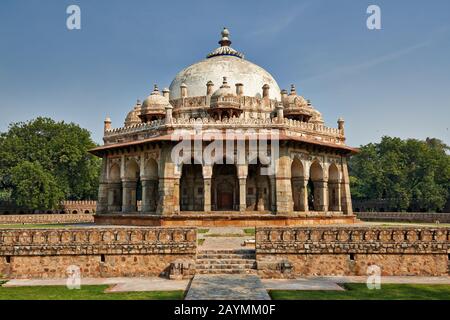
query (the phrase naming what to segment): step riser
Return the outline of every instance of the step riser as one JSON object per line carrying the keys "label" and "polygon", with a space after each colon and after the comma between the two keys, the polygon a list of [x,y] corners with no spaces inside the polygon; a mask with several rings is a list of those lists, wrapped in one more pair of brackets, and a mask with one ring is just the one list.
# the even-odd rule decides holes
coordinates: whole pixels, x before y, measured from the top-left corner
{"label": "step riser", "polygon": [[256,274],[256,257],[255,250],[207,250],[198,252],[196,263],[196,272],[199,274]]}
{"label": "step riser", "polygon": [[257,270],[233,270],[226,269],[222,270],[198,270],[197,273],[200,274],[257,274],[256,271]]}
{"label": "step riser", "polygon": [[197,252],[199,253],[197,254],[253,254],[253,255],[255,254],[255,250],[202,250]]}
{"label": "step riser", "polygon": [[215,255],[211,254],[206,255],[202,254],[199,254],[201,255],[197,255],[197,259],[209,259],[213,260],[222,259],[248,259],[255,260],[257,256],[253,255],[236,255],[226,254],[228,255],[222,254]]}
{"label": "step riser", "polygon": [[255,259],[209,259],[199,259],[195,262],[200,265],[205,264],[205,265],[216,264],[245,264],[254,263]]}
{"label": "step riser", "polygon": [[255,264],[247,264],[245,265],[197,265],[196,268],[198,270],[213,270],[232,269],[241,269],[239,270],[251,269],[255,268]]}

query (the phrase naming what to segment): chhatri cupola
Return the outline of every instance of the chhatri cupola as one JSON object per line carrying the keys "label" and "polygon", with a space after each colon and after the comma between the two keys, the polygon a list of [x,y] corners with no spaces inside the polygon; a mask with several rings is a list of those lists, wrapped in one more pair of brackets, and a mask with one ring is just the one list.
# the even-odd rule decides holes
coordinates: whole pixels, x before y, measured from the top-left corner
{"label": "chhatri cupola", "polygon": [[[239,117],[242,112],[240,105],[240,99],[237,95],[235,91],[228,83],[226,77],[223,77],[223,81],[221,87],[212,94],[210,101],[210,107],[208,111],[212,118],[219,120],[226,118]],[[237,89],[240,86],[236,86]]]}
{"label": "chhatri cupola", "polygon": [[139,115],[143,122],[147,122],[155,120],[159,120],[165,118],[166,114],[166,108],[171,108],[166,89],[162,96],[156,84],[152,92],[144,101],[141,108],[141,112]]}

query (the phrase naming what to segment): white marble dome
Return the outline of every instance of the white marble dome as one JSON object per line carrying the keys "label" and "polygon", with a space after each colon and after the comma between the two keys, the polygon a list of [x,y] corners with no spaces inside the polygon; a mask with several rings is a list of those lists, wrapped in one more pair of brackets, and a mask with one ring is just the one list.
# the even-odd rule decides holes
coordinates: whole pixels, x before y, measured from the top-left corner
{"label": "white marble dome", "polygon": [[180,87],[183,82],[187,85],[187,93],[188,97],[199,96],[206,96],[206,83],[211,80],[214,84],[213,92],[221,86],[223,77],[226,77],[230,86],[235,90],[235,84],[243,83],[243,96],[262,97],[262,88],[264,84],[270,85],[269,94],[269,98],[274,99],[281,100],[280,89],[277,83],[270,73],[259,66],[243,58],[243,55],[230,47],[231,42],[228,38],[228,30],[224,29],[222,35],[221,46],[208,55],[208,58],[192,65],[186,68],[177,74],[170,86],[170,99],[177,99],[181,97]]}

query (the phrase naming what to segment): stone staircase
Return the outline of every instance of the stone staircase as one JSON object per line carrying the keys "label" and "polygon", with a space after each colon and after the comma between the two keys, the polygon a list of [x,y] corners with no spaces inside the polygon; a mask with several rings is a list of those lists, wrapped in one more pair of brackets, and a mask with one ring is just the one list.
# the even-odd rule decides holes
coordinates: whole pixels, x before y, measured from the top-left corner
{"label": "stone staircase", "polygon": [[196,274],[202,274],[256,274],[256,259],[255,250],[241,249],[231,249],[227,250],[221,249],[223,250],[206,250],[197,252],[196,267]]}

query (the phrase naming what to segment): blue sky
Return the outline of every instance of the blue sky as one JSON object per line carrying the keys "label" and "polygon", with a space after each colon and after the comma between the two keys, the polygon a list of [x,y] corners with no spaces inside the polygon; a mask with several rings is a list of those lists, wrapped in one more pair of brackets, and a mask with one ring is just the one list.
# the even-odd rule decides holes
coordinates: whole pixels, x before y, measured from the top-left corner
{"label": "blue sky", "polygon": [[[104,118],[110,115],[114,127],[122,126],[124,118],[137,99],[144,99],[151,91],[155,82],[161,87],[168,86],[176,74],[185,67],[204,58],[218,43],[220,30],[225,26],[229,28],[234,48],[245,53],[247,59],[265,68],[274,76],[281,88],[289,89],[291,83],[296,84],[299,93],[312,100],[314,106],[321,111],[328,126],[335,127],[338,116],[346,118],[347,143],[354,146],[378,141],[382,135],[419,138],[436,137],[450,143],[450,0],[418,1],[366,1],[362,0],[258,1],[207,1],[73,0],[0,0],[0,131],[5,131],[10,122],[29,120],[40,115],[78,123],[92,132],[95,141],[101,142]],[[70,31],[66,28],[66,7],[74,3],[81,7],[82,30]],[[366,28],[366,10],[369,4],[379,5],[382,13],[382,30],[371,31]]]}

